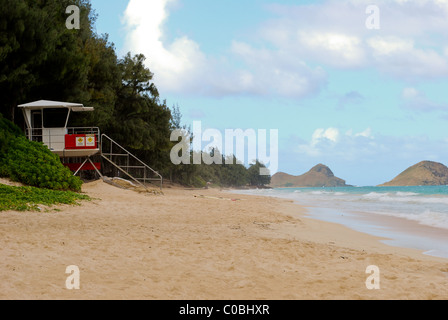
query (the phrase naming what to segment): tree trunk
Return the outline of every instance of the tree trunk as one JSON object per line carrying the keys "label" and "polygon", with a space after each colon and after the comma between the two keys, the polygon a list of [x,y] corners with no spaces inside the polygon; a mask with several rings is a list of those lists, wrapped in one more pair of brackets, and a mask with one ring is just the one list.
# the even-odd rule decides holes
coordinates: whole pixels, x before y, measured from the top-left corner
{"label": "tree trunk", "polygon": [[14,104],[11,104],[9,107],[9,114],[5,115],[7,117],[14,123],[15,123],[15,108]]}

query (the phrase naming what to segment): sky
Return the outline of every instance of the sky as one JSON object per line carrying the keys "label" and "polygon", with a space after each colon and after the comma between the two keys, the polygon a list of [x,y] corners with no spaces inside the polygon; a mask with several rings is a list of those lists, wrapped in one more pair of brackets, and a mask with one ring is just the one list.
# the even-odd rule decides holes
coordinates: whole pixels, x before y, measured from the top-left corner
{"label": "sky", "polygon": [[391,180],[408,167],[425,160],[448,163],[448,0],[329,0],[315,1],[271,0],[232,0],[220,1],[198,0],[90,0],[97,14],[96,29],[97,34],[108,34],[119,56],[142,53],[146,56],[146,65],[154,74],[154,82],[168,106],[178,106],[183,116],[182,122],[189,127],[196,121],[201,121],[202,127],[223,131],[230,129],[278,130],[278,170],[295,175],[303,174],[319,163],[329,166],[336,175],[352,185],[363,186],[377,185]]}

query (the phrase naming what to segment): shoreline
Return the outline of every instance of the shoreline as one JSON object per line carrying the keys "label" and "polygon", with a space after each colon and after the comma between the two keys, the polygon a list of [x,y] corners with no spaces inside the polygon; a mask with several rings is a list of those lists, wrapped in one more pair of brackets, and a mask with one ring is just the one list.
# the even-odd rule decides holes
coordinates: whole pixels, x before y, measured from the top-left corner
{"label": "shoreline", "polygon": [[321,206],[318,204],[306,204],[289,196],[289,194],[280,195],[245,193],[240,193],[240,190],[232,190],[238,194],[262,196],[291,200],[299,206],[307,208],[308,210],[307,216],[312,219],[316,219],[327,222],[342,225],[352,230],[378,237],[382,239],[381,242],[391,246],[413,249],[421,251],[424,255],[428,255],[440,258],[448,259],[448,230],[443,228],[439,228],[425,224],[419,222],[405,217],[399,217],[392,215],[356,210],[348,208],[335,207],[333,208],[326,205]]}
{"label": "shoreline", "polygon": [[[446,249],[446,240],[448,236],[448,231],[443,229],[421,224],[415,221],[404,218],[359,211],[343,211],[332,208],[305,206],[310,209],[306,216],[310,218],[341,225],[355,231],[367,234],[379,238],[382,243],[390,246],[418,250],[423,254],[448,260],[448,252]],[[441,240],[445,240],[443,244]]]}
{"label": "shoreline", "polygon": [[[355,232],[355,238],[360,239],[364,239],[368,242],[373,241],[378,243],[378,245],[371,244],[370,249],[379,249],[383,252],[387,252],[396,254],[401,253],[405,255],[409,255],[415,258],[427,258],[448,263],[448,257],[435,256],[426,254],[425,250],[397,244],[394,245],[386,242],[394,242],[395,240],[387,235],[378,235],[370,232],[357,229],[335,219],[331,220],[319,217],[310,212],[316,209],[320,209],[332,211],[336,209],[306,206],[296,201],[289,199],[273,196],[268,196],[245,194],[245,196],[264,197],[269,197],[281,201],[293,204],[286,215],[298,219],[308,219],[311,224],[315,224],[321,227],[327,224],[333,227],[332,230],[338,229],[337,236],[331,235],[328,239],[339,237],[339,244],[348,246],[355,249],[362,249],[363,246],[370,246],[364,242],[360,246],[346,239],[351,237]],[[401,218],[385,216],[381,216],[374,214],[377,217],[368,216],[368,213],[362,212],[358,212],[353,215],[353,219],[366,220],[370,222],[374,220],[384,223],[384,220],[394,220],[398,224],[398,220],[404,220],[410,225],[417,225],[418,223]],[[419,227],[430,229],[435,229],[428,226],[419,225]],[[229,192],[237,191],[239,190],[229,190]],[[350,235],[345,236],[346,232]],[[371,226],[376,228],[376,225]]]}
{"label": "shoreline", "polygon": [[[360,212],[355,212],[355,219],[366,222],[367,225],[374,228],[372,234],[386,237],[388,239],[382,241],[388,245],[409,248],[413,248],[421,251],[425,255],[448,259],[448,249],[446,244],[448,237],[448,230],[427,225],[425,225],[413,220],[398,217]],[[363,227],[360,228],[362,232]]]}
{"label": "shoreline", "polygon": [[[47,299],[94,300],[98,299],[177,300],[321,300],[448,299],[448,264],[446,259],[423,255],[417,250],[389,246],[380,242],[378,237],[358,232],[337,224],[320,221],[307,217],[306,209],[288,200],[252,195],[231,195],[226,191],[211,189],[206,190],[164,189],[164,195],[147,195],[114,187],[98,181],[84,185],[82,190],[94,199],[79,206],[60,206],[60,212],[34,213],[3,212],[0,216],[0,247],[0,299]],[[66,266],[79,265],[81,276],[81,290],[66,290]],[[381,271],[381,290],[366,289],[366,268],[372,265],[378,266]]]}

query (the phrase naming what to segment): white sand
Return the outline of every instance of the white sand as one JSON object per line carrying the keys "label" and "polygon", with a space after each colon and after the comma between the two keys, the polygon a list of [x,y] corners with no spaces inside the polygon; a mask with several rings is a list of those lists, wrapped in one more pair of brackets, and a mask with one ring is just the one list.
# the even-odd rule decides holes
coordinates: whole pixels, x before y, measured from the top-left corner
{"label": "white sand", "polygon": [[[276,300],[299,299],[448,299],[448,260],[424,255],[419,251],[387,246],[374,237],[353,231],[342,226],[296,216],[301,207],[285,200],[251,196],[231,195],[214,190],[191,191],[180,189],[164,189],[164,196],[148,195],[117,188],[101,182],[94,182],[83,187],[84,192],[96,199],[78,206],[63,206],[61,212],[33,213],[0,212],[0,299],[227,299],[271,299]],[[68,265],[77,265],[80,270],[80,290],[68,290],[65,285],[68,276],[65,272]],[[366,268],[373,264],[380,268],[380,290],[368,290],[365,284],[367,277]],[[231,197],[242,199],[232,202]]]}

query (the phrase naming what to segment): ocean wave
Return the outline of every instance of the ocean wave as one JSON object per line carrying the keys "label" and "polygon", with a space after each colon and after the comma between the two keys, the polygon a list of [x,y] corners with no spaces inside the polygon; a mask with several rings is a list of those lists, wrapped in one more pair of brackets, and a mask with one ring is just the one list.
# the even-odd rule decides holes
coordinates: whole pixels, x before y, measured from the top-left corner
{"label": "ocean wave", "polygon": [[393,202],[409,203],[436,204],[448,204],[448,196],[425,195],[414,193],[408,192],[386,193],[379,193],[373,192],[362,196],[361,197],[362,200],[370,201]]}
{"label": "ocean wave", "polygon": [[311,193],[309,194],[316,195],[328,195],[332,194],[331,192],[323,191],[313,191],[308,193]]}
{"label": "ocean wave", "polygon": [[396,192],[396,195],[399,196],[416,196],[420,195],[418,193],[410,192]]}
{"label": "ocean wave", "polygon": [[428,209],[413,214],[400,212],[382,211],[377,211],[371,212],[375,214],[390,216],[404,219],[417,222],[422,225],[444,229],[448,229],[448,214],[431,210],[432,209]]}
{"label": "ocean wave", "polygon": [[371,192],[367,194],[360,196],[364,199],[369,199],[376,200],[387,197],[392,194],[388,193],[383,193]]}
{"label": "ocean wave", "polygon": [[370,198],[374,199],[381,198],[386,196],[393,197],[391,196],[402,197],[421,196],[423,195],[421,194],[420,194],[412,192],[402,192],[398,191],[400,192],[391,192],[385,193],[371,192],[362,196],[365,198]]}

